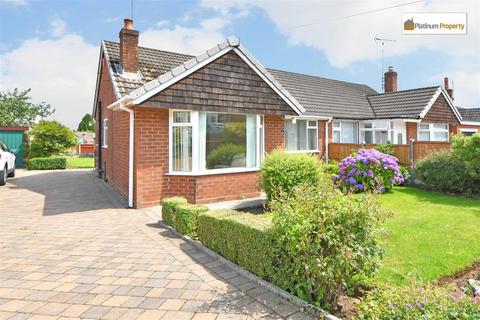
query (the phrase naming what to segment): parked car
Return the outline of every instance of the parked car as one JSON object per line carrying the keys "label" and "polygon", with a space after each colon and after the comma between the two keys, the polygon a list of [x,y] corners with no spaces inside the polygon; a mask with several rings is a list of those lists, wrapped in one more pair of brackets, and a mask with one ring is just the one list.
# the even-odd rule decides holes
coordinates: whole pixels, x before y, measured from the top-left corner
{"label": "parked car", "polygon": [[1,141],[0,142],[0,186],[2,186],[6,184],[7,177],[14,177],[15,175],[15,156],[14,154],[10,152],[9,148]]}

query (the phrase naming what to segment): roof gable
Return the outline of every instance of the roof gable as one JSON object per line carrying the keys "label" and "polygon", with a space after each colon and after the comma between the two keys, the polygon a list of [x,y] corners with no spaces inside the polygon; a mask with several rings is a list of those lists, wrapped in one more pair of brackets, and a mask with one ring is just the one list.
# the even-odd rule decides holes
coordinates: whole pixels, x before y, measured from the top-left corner
{"label": "roof gable", "polygon": [[[124,103],[139,104],[143,102],[194,72],[221,57],[232,50],[245,61],[297,114],[301,114],[306,111],[298,102],[254,57],[240,44],[236,38],[230,38],[200,55],[190,59],[139,87],[124,96],[108,107],[114,108]],[[136,80],[132,78],[131,82],[135,85],[142,80],[140,79]]]}

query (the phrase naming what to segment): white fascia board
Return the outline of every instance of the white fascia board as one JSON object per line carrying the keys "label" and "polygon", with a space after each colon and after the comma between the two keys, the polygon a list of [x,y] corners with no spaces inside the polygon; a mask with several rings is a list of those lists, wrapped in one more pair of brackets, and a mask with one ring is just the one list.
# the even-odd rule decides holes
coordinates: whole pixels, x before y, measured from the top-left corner
{"label": "white fascia board", "polygon": [[[147,83],[143,86],[135,90],[127,96],[134,96],[139,89],[146,91],[140,95],[131,99],[131,100],[134,105],[139,104],[143,102],[151,97],[164,90],[173,84],[177,82],[210,63],[215,60],[219,58],[233,49],[232,47],[226,47],[204,60],[198,63],[194,66],[186,70],[171,78],[164,83],[160,84],[157,78]],[[151,87],[149,86],[154,86],[153,88],[148,91],[145,88]],[[175,68],[167,72],[167,74],[172,72]],[[159,84],[155,87],[155,82]]]}
{"label": "white fascia board", "polygon": [[[296,101],[294,97],[289,94],[287,90],[282,87],[277,79],[275,84],[271,79],[275,79],[272,75],[257,62],[256,61],[252,61],[251,56],[242,46],[240,46],[233,49],[262,79],[299,115],[303,114],[306,110]],[[288,93],[288,97],[286,93]]]}
{"label": "white fascia board", "polygon": [[443,89],[442,88],[442,93],[450,107],[456,116],[458,121],[460,122],[462,121],[462,117],[458,110],[455,106],[452,99],[450,97],[448,93]]}
{"label": "white fascia board", "polygon": [[422,119],[401,119],[405,122],[413,122],[418,123],[422,122]]}
{"label": "white fascia board", "polygon": [[471,125],[480,126],[480,121],[461,121],[461,125]]}
{"label": "white fascia board", "polygon": [[127,95],[120,99],[107,106],[107,109],[116,110],[120,108],[125,107],[132,105],[131,101]]}
{"label": "white fascia board", "polygon": [[328,120],[328,121],[333,119],[333,117],[323,116],[317,116],[305,115],[295,116],[287,115],[286,114],[285,119],[292,119],[294,118],[299,119],[322,120]]}

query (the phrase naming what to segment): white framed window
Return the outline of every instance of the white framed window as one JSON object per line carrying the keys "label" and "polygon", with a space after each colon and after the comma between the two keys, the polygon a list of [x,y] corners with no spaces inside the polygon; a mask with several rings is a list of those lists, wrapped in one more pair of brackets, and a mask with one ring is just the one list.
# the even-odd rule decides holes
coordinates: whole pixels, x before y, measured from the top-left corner
{"label": "white framed window", "polygon": [[264,144],[263,119],[261,115],[249,114],[206,112],[171,110],[170,115],[170,173],[206,174],[230,172],[235,172],[258,169],[260,162],[263,157]]}
{"label": "white framed window", "polygon": [[108,118],[104,118],[103,121],[103,136],[102,147],[104,148],[108,148],[108,138],[109,126],[109,122]]}
{"label": "white framed window", "polygon": [[425,123],[418,123],[418,141],[449,141],[449,124]]}
{"label": "white framed window", "polygon": [[285,145],[286,151],[291,152],[318,152],[318,122],[315,120],[300,119],[295,118],[291,119],[285,119]]}
{"label": "white framed window", "polygon": [[360,132],[361,140],[369,144],[383,144],[394,141],[394,129],[393,122],[387,121],[379,121],[377,122],[362,122],[360,125]]}
{"label": "white framed window", "polygon": [[358,143],[358,123],[350,121],[333,121],[333,143]]}
{"label": "white framed window", "polygon": [[478,129],[472,128],[461,128],[460,131],[462,135],[467,136],[471,136],[478,132]]}

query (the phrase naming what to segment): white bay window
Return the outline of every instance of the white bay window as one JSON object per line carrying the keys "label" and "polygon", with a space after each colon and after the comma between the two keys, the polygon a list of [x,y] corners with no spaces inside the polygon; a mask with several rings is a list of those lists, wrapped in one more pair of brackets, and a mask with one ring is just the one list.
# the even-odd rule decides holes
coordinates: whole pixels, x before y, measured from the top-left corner
{"label": "white bay window", "polygon": [[196,174],[232,172],[258,168],[263,152],[263,119],[262,115],[187,111],[180,111],[172,110],[170,114],[170,136],[171,142],[170,155],[170,173],[187,173]]}
{"label": "white bay window", "polygon": [[389,142],[393,142],[393,134],[394,136],[393,122],[381,121],[379,122],[361,122],[360,128],[361,140],[369,144],[385,144]]}
{"label": "white bay window", "polygon": [[318,152],[318,125],[316,120],[311,120],[297,119],[285,119],[285,143],[286,151],[295,152]]}
{"label": "white bay window", "polygon": [[449,141],[449,128],[448,124],[441,124],[423,123],[419,123],[418,128],[418,141]]}

